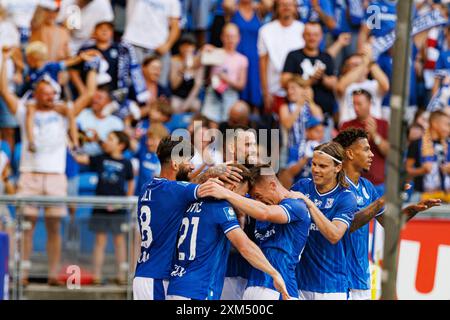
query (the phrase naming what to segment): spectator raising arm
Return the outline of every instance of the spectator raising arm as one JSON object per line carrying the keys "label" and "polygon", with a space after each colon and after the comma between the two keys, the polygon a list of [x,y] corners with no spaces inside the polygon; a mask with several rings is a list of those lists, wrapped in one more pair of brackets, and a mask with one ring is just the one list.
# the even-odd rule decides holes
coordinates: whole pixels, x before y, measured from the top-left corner
{"label": "spectator raising arm", "polygon": [[8,87],[7,70],[7,61],[10,57],[12,52],[11,48],[3,47],[2,50],[2,60],[0,72],[0,95],[4,100],[11,114],[15,115],[18,107],[19,99],[15,94],[10,91]]}
{"label": "spectator raising arm", "polygon": [[83,94],[82,94],[75,100],[73,108],[73,115],[75,118],[80,114],[82,110],[88,106],[91,102],[93,96],[97,88],[97,81],[96,83],[97,72],[94,70],[90,70],[87,75],[87,88]]}

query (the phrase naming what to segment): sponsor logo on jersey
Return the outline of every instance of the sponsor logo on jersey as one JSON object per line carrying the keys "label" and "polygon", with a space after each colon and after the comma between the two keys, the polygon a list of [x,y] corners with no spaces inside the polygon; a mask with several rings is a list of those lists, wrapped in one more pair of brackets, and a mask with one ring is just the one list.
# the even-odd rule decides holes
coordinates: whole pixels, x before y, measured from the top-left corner
{"label": "sponsor logo on jersey", "polygon": [[319,231],[319,228],[314,224],[316,223],[311,223],[309,230],[312,231]]}
{"label": "sponsor logo on jersey", "polygon": [[276,233],[274,226],[272,229],[268,230],[267,230],[265,234],[262,234],[258,232],[255,232],[255,238],[258,240],[263,241],[272,236]]}

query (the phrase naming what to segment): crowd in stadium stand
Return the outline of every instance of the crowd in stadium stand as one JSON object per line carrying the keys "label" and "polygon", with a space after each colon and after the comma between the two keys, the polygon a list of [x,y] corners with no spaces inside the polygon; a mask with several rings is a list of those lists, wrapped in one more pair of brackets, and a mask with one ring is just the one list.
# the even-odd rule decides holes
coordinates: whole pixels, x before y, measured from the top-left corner
{"label": "crowd in stadium stand", "polygon": [[[0,194],[75,196],[80,192],[80,176],[87,173],[97,174],[99,180],[94,194],[121,196],[137,194],[144,182],[159,174],[160,166],[156,153],[158,142],[178,128],[187,128],[195,145],[195,175],[224,160],[221,152],[209,146],[211,142],[201,129],[217,128],[222,132],[230,128],[281,129],[278,177],[288,189],[298,178],[311,176],[310,161],[314,147],[335,137],[341,128],[358,127],[367,131],[374,158],[370,171],[363,175],[375,185],[379,194],[384,194],[386,160],[390,149],[388,140],[391,82],[394,75],[392,38],[397,19],[395,2],[386,0],[110,0],[0,0],[0,46],[2,50],[0,89]],[[405,115],[408,125],[408,145],[405,166],[412,187],[409,193],[411,201],[424,197],[437,197],[450,203],[450,42],[449,7],[440,0],[415,0],[413,40],[410,69],[410,96]],[[68,214],[63,207],[46,208],[50,284],[58,284],[57,275],[61,248],[60,219]],[[107,231],[120,235],[119,222],[108,224],[107,218],[113,209],[95,210],[89,227],[96,233],[96,277],[100,278]],[[118,264],[125,262],[125,240],[117,236],[115,241]],[[6,207],[0,207],[0,228],[11,226],[11,219]],[[28,260],[32,252],[33,228],[26,235],[24,261]],[[25,214],[34,225],[38,214],[37,207],[24,207]],[[124,275],[119,273],[117,281],[125,281]]]}

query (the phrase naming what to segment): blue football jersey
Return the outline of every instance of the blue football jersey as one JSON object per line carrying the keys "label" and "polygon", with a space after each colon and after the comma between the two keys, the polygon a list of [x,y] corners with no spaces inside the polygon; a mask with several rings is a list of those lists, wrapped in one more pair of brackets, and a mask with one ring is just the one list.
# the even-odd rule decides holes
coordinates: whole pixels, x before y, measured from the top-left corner
{"label": "blue football jersey", "polygon": [[[344,237],[344,248],[346,255],[348,270],[349,284],[351,289],[364,290],[370,289],[370,275],[368,255],[369,237],[369,224],[366,225],[351,233],[346,233]],[[357,201],[358,211],[363,209],[375,201],[380,197],[372,183],[368,180],[361,177],[357,186],[350,179],[346,178],[350,186],[350,190],[355,196]],[[377,216],[383,213],[385,209],[382,209],[377,215]]]}
{"label": "blue football jersey", "polygon": [[230,243],[226,236],[228,232],[240,227],[234,210],[227,201],[221,201],[209,199],[203,201],[195,202],[186,210],[178,236],[178,246],[177,255],[171,275],[168,291],[168,295],[177,295],[198,300],[218,300],[221,296],[225,275],[230,247]]}
{"label": "blue football jersey", "polygon": [[[346,260],[343,241],[333,245],[322,235],[314,222],[311,223],[309,237],[300,261],[297,266],[297,278],[299,290],[303,290],[320,293],[328,293],[347,292],[349,288],[348,283]],[[331,221],[337,220],[344,223],[349,227],[352,221],[354,213],[358,210],[355,197],[351,191],[339,185],[332,190],[324,194],[320,194],[317,190],[312,179],[300,179],[290,190],[301,192],[311,199],[326,217]]]}
{"label": "blue football jersey", "polygon": [[[289,296],[298,298],[298,289],[295,274],[295,269],[307,241],[311,220],[309,212],[303,200],[295,199],[284,199],[279,204],[285,212],[288,218],[288,224],[277,224],[269,222],[256,221],[255,235],[261,249],[268,260],[272,265],[281,275],[285,281]],[[275,290],[272,278],[267,274],[259,270],[252,268],[249,277],[247,287],[254,286],[269,288]]]}
{"label": "blue football jersey", "polygon": [[198,185],[186,182],[176,181],[171,181],[161,178],[153,178],[142,190],[138,203],[138,221],[141,238],[141,252],[137,263],[135,277],[144,277],[158,279],[169,279],[173,261],[175,256],[177,236],[184,214],[190,203],[197,200],[197,191]]}

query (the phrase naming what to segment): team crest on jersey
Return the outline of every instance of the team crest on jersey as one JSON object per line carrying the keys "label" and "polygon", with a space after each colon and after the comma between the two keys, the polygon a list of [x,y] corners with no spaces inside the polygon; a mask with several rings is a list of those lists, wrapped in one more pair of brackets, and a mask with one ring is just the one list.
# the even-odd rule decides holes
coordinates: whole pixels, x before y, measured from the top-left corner
{"label": "team crest on jersey", "polygon": [[314,199],[314,203],[317,207],[321,207],[322,205],[322,201],[317,199]]}
{"label": "team crest on jersey", "polygon": [[356,196],[357,204],[361,206],[362,205],[364,204],[364,200],[363,197],[359,196]]}
{"label": "team crest on jersey", "polygon": [[231,207],[225,207],[227,208],[223,208],[223,210],[227,218],[227,220],[231,221],[232,220],[236,219],[236,215],[234,209]]}
{"label": "team crest on jersey", "polygon": [[332,207],[334,202],[334,198],[328,198],[325,206],[325,209],[328,209]]}
{"label": "team crest on jersey", "polygon": [[369,194],[367,192],[366,188],[363,187],[362,190],[362,192],[365,198],[368,199],[370,198]]}

